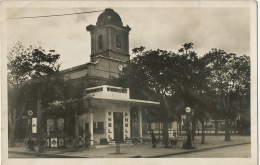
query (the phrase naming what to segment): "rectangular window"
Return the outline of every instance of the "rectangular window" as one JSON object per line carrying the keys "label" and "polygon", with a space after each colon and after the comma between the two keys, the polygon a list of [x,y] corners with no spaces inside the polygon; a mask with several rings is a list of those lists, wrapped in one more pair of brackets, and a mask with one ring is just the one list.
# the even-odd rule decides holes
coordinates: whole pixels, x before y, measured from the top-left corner
{"label": "rectangular window", "polygon": [[116,37],[116,46],[117,48],[121,48],[121,37],[122,36],[118,35]]}
{"label": "rectangular window", "polygon": [[104,133],[104,122],[97,122],[96,125],[97,126],[93,128],[94,130],[93,129],[94,133]]}
{"label": "rectangular window", "polygon": [[102,49],[103,47],[103,37],[104,36],[100,35],[98,37],[98,45],[99,49]]}
{"label": "rectangular window", "polygon": [[85,94],[94,93],[103,91],[103,88],[97,88],[95,89],[86,90],[85,93]]}
{"label": "rectangular window", "polygon": [[97,129],[104,129],[104,123],[102,122],[98,122],[97,125]]}
{"label": "rectangular window", "polygon": [[107,91],[112,92],[123,93],[127,93],[127,89],[123,88],[120,88],[122,89],[108,87],[107,90]]}

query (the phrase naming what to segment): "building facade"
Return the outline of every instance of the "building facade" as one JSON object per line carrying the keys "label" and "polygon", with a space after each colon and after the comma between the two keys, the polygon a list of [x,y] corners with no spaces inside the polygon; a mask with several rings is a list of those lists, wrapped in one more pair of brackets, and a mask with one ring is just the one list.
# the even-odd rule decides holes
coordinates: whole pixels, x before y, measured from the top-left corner
{"label": "building facade", "polygon": [[[89,141],[90,145],[97,144],[109,144],[117,142],[131,142],[133,128],[138,132],[138,136],[142,137],[143,128],[142,121],[142,112],[145,106],[158,106],[159,102],[131,99],[129,89],[125,89],[121,87],[107,86],[105,82],[111,78],[118,78],[126,64],[130,60],[129,49],[129,33],[131,29],[129,26],[123,26],[123,23],[119,15],[112,9],[109,8],[100,14],[95,25],[89,25],[85,28],[91,35],[91,61],[85,64],[61,71],[61,74],[66,78],[71,80],[82,81],[87,76],[99,80],[99,86],[85,89],[85,94],[90,97],[84,100],[84,112],[78,115],[74,123],[76,127],[74,131],[76,135],[74,138],[77,137],[83,138],[85,142]],[[56,126],[61,133],[65,126],[64,119],[61,118],[56,121],[52,119],[47,119],[47,131],[48,137],[46,140],[47,147],[65,147],[66,133],[61,135],[56,134],[52,136],[50,133]],[[131,123],[131,110],[133,107],[138,109],[138,114],[137,127],[132,128]]]}

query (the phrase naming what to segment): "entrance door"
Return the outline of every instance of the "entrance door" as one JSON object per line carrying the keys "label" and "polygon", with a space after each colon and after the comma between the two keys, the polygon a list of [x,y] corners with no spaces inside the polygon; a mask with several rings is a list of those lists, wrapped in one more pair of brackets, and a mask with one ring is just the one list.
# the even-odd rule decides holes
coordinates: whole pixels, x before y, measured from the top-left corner
{"label": "entrance door", "polygon": [[123,113],[119,112],[114,112],[114,138],[116,142],[122,143],[123,141]]}

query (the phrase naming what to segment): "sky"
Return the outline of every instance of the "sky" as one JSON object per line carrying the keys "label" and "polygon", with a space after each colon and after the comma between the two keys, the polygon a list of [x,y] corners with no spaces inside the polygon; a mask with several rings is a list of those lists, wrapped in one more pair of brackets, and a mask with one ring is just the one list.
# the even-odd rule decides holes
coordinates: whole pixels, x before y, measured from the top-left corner
{"label": "sky", "polygon": [[[249,8],[234,8],[228,7],[224,8],[218,7],[205,8],[163,7],[113,7],[114,11],[119,14],[124,25],[128,25],[132,28],[129,34],[129,44],[131,58],[131,50],[136,47],[143,46],[147,49],[159,49],[177,52],[181,45],[188,42],[194,43],[193,50],[202,56],[213,48],[222,49],[229,53],[234,53],[238,55],[246,55],[250,56],[250,12]],[[56,17],[25,19],[8,19],[7,24],[7,43],[8,47],[12,47],[17,41],[21,41],[25,45],[40,45],[47,50],[54,50],[61,55],[60,61],[61,65],[61,70],[89,62],[91,53],[90,44],[90,34],[85,27],[91,24],[95,25],[98,17],[102,12],[91,13],[78,15]],[[8,17],[17,17],[36,16],[73,13],[79,12],[103,10],[106,8],[65,8],[57,7],[55,8],[11,8],[7,10]]]}

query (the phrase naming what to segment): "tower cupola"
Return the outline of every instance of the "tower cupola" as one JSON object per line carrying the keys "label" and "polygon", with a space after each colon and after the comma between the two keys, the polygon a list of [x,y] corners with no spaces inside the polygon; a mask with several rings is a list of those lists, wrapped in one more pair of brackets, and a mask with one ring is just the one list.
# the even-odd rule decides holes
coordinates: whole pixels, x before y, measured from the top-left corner
{"label": "tower cupola", "polygon": [[123,24],[121,18],[113,9],[107,8],[106,10],[99,15],[96,25],[98,27],[105,26],[109,24],[115,25],[121,27],[123,27]]}

